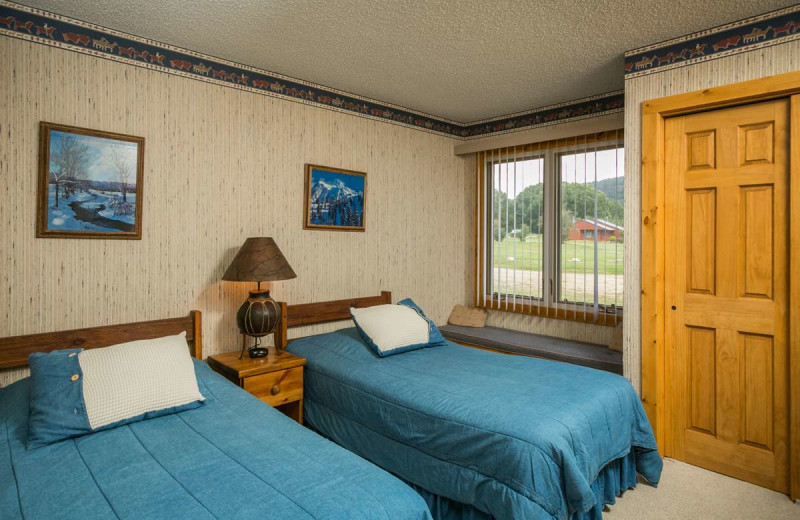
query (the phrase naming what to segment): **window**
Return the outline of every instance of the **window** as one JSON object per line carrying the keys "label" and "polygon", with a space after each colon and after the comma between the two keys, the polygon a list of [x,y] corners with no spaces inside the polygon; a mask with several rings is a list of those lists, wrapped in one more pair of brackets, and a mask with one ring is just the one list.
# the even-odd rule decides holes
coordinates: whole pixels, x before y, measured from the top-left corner
{"label": "window", "polygon": [[478,213],[476,306],[545,316],[611,324],[616,323],[622,316],[623,282],[624,152],[622,145],[622,130],[525,146],[488,151],[478,154]]}

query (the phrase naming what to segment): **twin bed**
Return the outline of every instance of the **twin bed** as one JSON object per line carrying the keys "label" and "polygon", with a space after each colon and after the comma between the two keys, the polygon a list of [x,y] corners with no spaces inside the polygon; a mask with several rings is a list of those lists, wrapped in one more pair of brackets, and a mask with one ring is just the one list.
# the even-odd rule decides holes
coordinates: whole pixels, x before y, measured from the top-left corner
{"label": "twin bed", "polygon": [[[601,519],[603,506],[637,483],[637,473],[654,486],[659,480],[661,464],[647,418],[628,380],[596,370],[531,358],[510,357],[451,344],[378,358],[353,328],[287,342],[288,327],[349,319],[349,307],[367,307],[391,302],[389,292],[377,297],[285,306],[276,344],[306,358],[304,401],[306,425],[345,449],[300,426],[226,381],[198,361],[194,363],[200,390],[208,401],[201,407],[26,451],[23,440],[27,427],[27,379],[0,392],[0,518],[235,518],[426,519],[533,519]],[[194,357],[200,359],[198,320],[177,319],[170,330],[130,332],[130,326],[103,327],[107,341],[83,343],[84,348],[110,345],[132,338],[185,330],[194,343]],[[43,347],[29,340],[8,349],[0,339],[0,365],[21,348]],[[48,343],[47,349],[74,347],[74,331]]]}
{"label": "twin bed", "polygon": [[630,383],[623,377],[593,369],[540,359],[510,356],[449,344],[383,357],[377,357],[354,328],[287,341],[289,327],[330,322],[350,318],[350,309],[391,303],[391,293],[384,292],[380,296],[284,307],[277,343],[305,359],[304,402],[306,424],[321,434],[403,479],[422,494],[437,519],[600,519],[604,505],[614,503],[615,497],[637,484],[637,473],[656,486],[663,466],[648,419]]}
{"label": "twin bed", "polygon": [[3,520],[104,519],[243,519],[362,520],[430,519],[428,508],[419,495],[393,476],[294,422],[212,371],[201,359],[200,314],[194,312],[191,317],[3,339],[0,343],[0,367],[26,365],[29,352],[80,347],[86,349],[186,332],[199,388],[207,401],[199,408],[125,425],[27,451],[30,377],[0,390],[0,516]]}

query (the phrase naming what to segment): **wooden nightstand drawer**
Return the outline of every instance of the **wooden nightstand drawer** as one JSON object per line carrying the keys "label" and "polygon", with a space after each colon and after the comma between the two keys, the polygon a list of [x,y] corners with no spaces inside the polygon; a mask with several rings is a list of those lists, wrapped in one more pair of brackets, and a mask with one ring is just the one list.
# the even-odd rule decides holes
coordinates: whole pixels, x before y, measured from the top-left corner
{"label": "wooden nightstand drawer", "polygon": [[211,368],[256,397],[302,424],[303,418],[303,367],[305,359],[284,351],[279,353],[270,347],[268,356],[260,358],[239,357],[240,352],[231,352],[207,357],[207,361]]}
{"label": "wooden nightstand drawer", "polygon": [[290,402],[299,400],[303,398],[303,367],[290,368],[291,369],[248,377],[243,380],[243,388],[247,391],[271,406],[278,406]]}

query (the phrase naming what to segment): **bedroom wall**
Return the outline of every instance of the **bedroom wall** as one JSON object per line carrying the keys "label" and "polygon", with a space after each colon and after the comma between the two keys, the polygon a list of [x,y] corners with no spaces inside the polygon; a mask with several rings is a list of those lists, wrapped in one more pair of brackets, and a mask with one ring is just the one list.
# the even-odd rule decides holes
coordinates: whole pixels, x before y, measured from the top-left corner
{"label": "bedroom wall", "polygon": [[648,100],[799,70],[800,66],[800,41],[795,40],[789,42],[647,75],[626,79],[625,90],[625,144],[626,150],[625,199],[625,282],[624,359],[626,375],[638,391],[641,381],[641,308],[640,304],[641,282],[640,216],[641,212],[641,104]]}
{"label": "bedroom wall", "polygon": [[[436,321],[445,321],[453,305],[471,300],[472,240],[473,162],[453,155],[455,139],[219,86],[10,38],[0,36],[0,227],[0,335],[6,336],[177,316],[196,308],[203,311],[204,356],[238,348],[234,314],[251,286],[219,280],[246,236],[273,236],[298,275],[297,279],[271,284],[274,298],[295,303],[377,294],[381,290],[392,290],[395,300],[412,296]],[[142,241],[112,240],[35,239],[38,126],[43,120],[146,137]],[[368,172],[366,233],[303,231],[303,164],[308,162]],[[22,370],[0,372],[0,385],[24,376]]]}

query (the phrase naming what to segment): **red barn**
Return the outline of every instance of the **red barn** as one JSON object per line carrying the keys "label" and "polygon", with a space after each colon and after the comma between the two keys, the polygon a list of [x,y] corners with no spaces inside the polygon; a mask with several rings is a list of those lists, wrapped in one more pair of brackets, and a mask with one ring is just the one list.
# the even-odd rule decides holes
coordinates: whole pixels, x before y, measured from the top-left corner
{"label": "red barn", "polygon": [[581,219],[570,229],[568,240],[594,240],[596,232],[598,241],[610,241],[612,236],[616,240],[620,240],[623,231],[623,227],[617,225],[607,221],[599,219]]}

